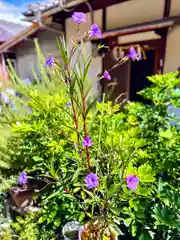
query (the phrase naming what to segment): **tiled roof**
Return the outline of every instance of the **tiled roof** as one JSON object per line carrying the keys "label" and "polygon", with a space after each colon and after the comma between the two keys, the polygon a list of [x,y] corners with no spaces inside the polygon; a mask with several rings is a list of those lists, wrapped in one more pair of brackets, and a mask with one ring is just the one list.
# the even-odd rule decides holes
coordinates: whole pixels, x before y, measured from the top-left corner
{"label": "tiled roof", "polygon": [[29,3],[27,11],[23,13],[23,15],[29,17],[27,16],[32,16],[36,15],[37,12],[45,12],[52,9],[57,7],[61,7],[62,5],[62,8],[66,6],[67,4],[68,3],[72,1],[73,0],[48,0],[40,2],[36,3],[30,4]]}
{"label": "tiled roof", "polygon": [[33,34],[40,29],[40,24],[38,23],[34,23],[32,24],[28,27],[27,27],[22,31],[18,33],[10,39],[9,40],[5,42],[0,45],[0,54],[6,51],[10,48],[14,46],[25,39],[27,37]]}
{"label": "tiled roof", "polygon": [[20,24],[16,24],[14,23],[2,20],[0,20],[0,42],[4,42],[10,39],[18,33],[25,29],[26,27]]}

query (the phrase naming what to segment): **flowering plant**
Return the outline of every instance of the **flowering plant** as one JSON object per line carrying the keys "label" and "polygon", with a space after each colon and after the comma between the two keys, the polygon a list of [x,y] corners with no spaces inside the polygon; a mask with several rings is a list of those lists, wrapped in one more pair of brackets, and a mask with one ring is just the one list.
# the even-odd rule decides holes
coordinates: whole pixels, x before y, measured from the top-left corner
{"label": "flowering plant", "polygon": [[[91,66],[92,56],[84,56],[83,51],[85,46],[81,40],[74,40],[72,48],[69,50],[66,46],[65,40],[61,39],[59,46],[63,64],[60,65],[54,60],[48,58],[45,65],[48,66],[50,71],[55,69],[62,82],[62,86],[68,98],[64,115],[71,113],[72,119],[71,124],[74,124],[73,139],[66,139],[72,143],[73,148],[66,153],[67,165],[74,167],[73,174],[69,175],[69,171],[62,174],[60,181],[62,187],[61,192],[65,197],[74,199],[83,213],[81,216],[85,222],[94,222],[97,218],[100,226],[98,235],[110,239],[114,236],[122,234],[121,230],[116,226],[121,224],[121,218],[120,213],[125,206],[124,202],[128,201],[133,197],[135,192],[140,195],[143,193],[143,186],[148,186],[149,188],[147,195],[151,194],[151,183],[155,181],[151,167],[147,164],[136,167],[132,164],[138,156],[138,149],[144,145],[143,141],[133,140],[139,132],[135,129],[127,130],[124,122],[122,113],[118,113],[119,109],[119,105],[114,105],[110,102],[105,102],[105,94],[100,104],[96,99],[92,101],[89,97],[89,93],[91,90],[91,83],[88,82],[88,73]],[[131,46],[129,54],[119,61],[113,68],[117,67],[130,59],[134,60],[138,60],[138,53]],[[93,24],[86,35],[88,39],[95,37],[101,37],[101,31],[97,25]],[[86,22],[85,14],[76,12],[72,17],[73,21],[77,23],[77,32],[81,23]],[[111,69],[105,70],[104,74],[100,78],[105,78],[111,81]],[[84,240],[83,233],[79,235],[80,239]],[[49,199],[54,198],[54,193],[47,198]],[[112,233],[107,236],[105,229]],[[69,121],[69,127],[72,127]],[[145,171],[147,175],[143,176]],[[76,53],[78,57],[75,59]]]}
{"label": "flowering plant", "polygon": [[[83,39],[74,40],[70,50],[63,37],[58,43],[62,60],[60,64],[51,55],[46,61],[40,57],[40,68],[43,78],[43,83],[35,75],[35,84],[26,86],[12,70],[11,78],[13,82],[13,87],[21,94],[21,98],[13,96],[13,103],[15,102],[17,110],[12,112],[11,108],[3,108],[2,122],[6,120],[7,125],[11,127],[15,135],[16,141],[12,138],[14,151],[12,160],[16,158],[16,162],[12,164],[17,172],[16,164],[20,163],[22,172],[18,179],[20,185],[27,184],[30,178],[48,178],[52,180],[48,186],[52,186],[43,195],[40,205],[43,209],[38,214],[38,219],[32,221],[39,223],[39,231],[43,231],[44,225],[48,229],[62,228],[62,225],[71,220],[78,220],[82,225],[86,224],[79,233],[79,239],[84,240],[90,236],[92,240],[105,239],[114,239],[117,235],[125,233],[124,229],[125,225],[133,236],[140,236],[140,239],[153,239],[152,229],[156,231],[152,226],[156,220],[159,229],[163,220],[167,227],[169,222],[172,228],[176,228],[178,224],[177,216],[173,214],[173,221],[160,219],[159,215],[166,209],[166,212],[171,213],[171,208],[167,210],[166,206],[160,204],[163,198],[159,189],[165,187],[161,185],[159,165],[154,167],[159,154],[155,155],[154,141],[161,143],[160,148],[164,150],[162,141],[159,135],[160,127],[168,128],[165,121],[154,116],[158,109],[154,112],[150,107],[129,103],[121,113],[119,105],[108,101],[107,97],[104,93],[101,102],[90,97],[91,84],[88,80],[88,73],[91,67],[92,57],[83,54],[84,47]],[[127,61],[139,59],[139,55],[132,46],[128,54],[113,67],[117,67]],[[101,36],[101,29],[94,23],[86,34],[87,39]],[[87,21],[84,14],[76,12],[71,18],[77,23],[77,32],[82,24]],[[178,133],[171,129],[174,140],[169,148],[177,148]],[[111,82],[111,69],[107,69],[100,78]],[[147,90],[144,94],[152,99],[157,98],[153,92]],[[154,117],[152,127],[146,124],[152,121],[148,113]],[[152,136],[156,136],[154,140],[148,141]],[[152,78],[155,83],[159,77]],[[31,113],[27,114],[28,108],[31,108]],[[149,218],[153,223],[148,223]],[[151,209],[155,209],[153,215]],[[37,50],[40,56],[39,50],[37,45]],[[153,133],[149,131],[153,128]],[[158,115],[162,114],[159,110]]]}

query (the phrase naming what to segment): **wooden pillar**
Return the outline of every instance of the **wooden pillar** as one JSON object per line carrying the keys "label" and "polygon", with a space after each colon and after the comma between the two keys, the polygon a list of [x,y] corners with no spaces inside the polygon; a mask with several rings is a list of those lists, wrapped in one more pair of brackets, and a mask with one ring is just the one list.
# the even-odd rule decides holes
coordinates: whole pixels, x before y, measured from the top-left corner
{"label": "wooden pillar", "polygon": [[105,32],[107,31],[107,19],[106,8],[103,8],[102,11],[102,31]]}
{"label": "wooden pillar", "polygon": [[172,0],[164,0],[164,13],[163,15],[164,19],[165,17],[169,17],[170,15],[171,1]]}
{"label": "wooden pillar", "polygon": [[[162,36],[163,47],[162,45],[163,49],[163,53],[162,58],[163,66],[160,66],[161,70],[161,74],[162,72],[163,74],[164,70],[165,54],[166,52],[167,39],[168,33],[168,28],[166,28],[164,34],[163,38]],[[164,0],[164,10],[163,17],[166,18],[170,16],[171,2],[171,0]]]}

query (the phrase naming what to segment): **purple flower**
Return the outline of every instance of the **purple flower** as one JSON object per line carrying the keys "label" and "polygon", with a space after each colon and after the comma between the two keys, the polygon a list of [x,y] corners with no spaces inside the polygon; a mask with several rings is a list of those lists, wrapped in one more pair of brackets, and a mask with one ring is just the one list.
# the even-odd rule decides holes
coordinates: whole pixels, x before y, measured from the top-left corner
{"label": "purple flower", "polygon": [[90,189],[98,187],[99,184],[98,177],[95,173],[89,173],[85,178],[85,182],[88,188]]}
{"label": "purple flower", "polygon": [[130,59],[135,60],[139,60],[139,53],[133,48],[135,47],[130,47],[129,52],[130,53],[126,56]]}
{"label": "purple flower", "polygon": [[18,181],[20,185],[23,185],[27,183],[27,174],[24,170],[24,172],[22,172],[18,178]]}
{"label": "purple flower", "polygon": [[74,12],[72,16],[72,19],[75,23],[80,24],[82,22],[86,22],[86,15],[84,13],[80,12]]}
{"label": "purple flower", "polygon": [[139,184],[140,179],[135,175],[129,175],[126,179],[126,181],[127,185],[130,190],[136,190],[137,189],[137,185]]}
{"label": "purple flower", "polygon": [[11,107],[13,111],[17,110],[17,108],[15,104],[11,103]]}
{"label": "purple flower", "polygon": [[31,80],[28,78],[24,79],[23,78],[24,83],[28,86],[31,84]]}
{"label": "purple flower", "polygon": [[105,78],[109,80],[111,80],[111,76],[107,70],[105,70],[104,75],[103,74],[104,78]]}
{"label": "purple flower", "polygon": [[9,94],[10,95],[15,95],[16,94],[14,90],[9,88],[7,88],[6,91],[6,93],[4,92],[1,93],[1,97],[5,104],[9,104],[10,102]]}
{"label": "purple flower", "polygon": [[91,29],[90,27],[89,33],[90,37],[96,37],[94,36],[101,37],[102,33],[101,35],[101,30],[99,28],[97,24],[92,24]]}
{"label": "purple flower", "polygon": [[49,56],[46,60],[45,66],[55,66],[55,62],[53,57],[51,56]]}
{"label": "purple flower", "polygon": [[68,108],[73,104],[70,102],[69,101],[66,105],[67,108],[68,106]]}
{"label": "purple flower", "polygon": [[11,101],[10,100],[6,93],[2,92],[1,95],[1,97],[5,104],[7,104]]}
{"label": "purple flower", "polygon": [[83,146],[84,147],[86,148],[92,146],[92,141],[90,137],[89,136],[85,136],[83,140],[83,144],[82,142]]}

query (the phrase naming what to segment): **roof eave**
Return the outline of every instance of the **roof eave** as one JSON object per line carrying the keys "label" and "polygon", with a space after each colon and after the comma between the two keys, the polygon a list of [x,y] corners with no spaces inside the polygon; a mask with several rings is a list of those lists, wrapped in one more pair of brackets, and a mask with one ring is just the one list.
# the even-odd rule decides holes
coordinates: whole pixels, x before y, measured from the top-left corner
{"label": "roof eave", "polygon": [[[174,17],[170,17],[162,19],[152,21],[144,23],[138,24],[133,25],[120,28],[107,31],[103,33],[101,39],[104,39],[110,37],[116,37],[131,34],[143,32],[150,31],[158,29],[167,28],[172,26],[178,21],[180,21],[180,16],[176,16]],[[95,41],[98,38],[94,38]]]}
{"label": "roof eave", "polygon": [[[89,0],[76,0],[74,1],[73,1],[69,3],[65,6],[63,7],[61,6],[49,9],[46,11],[42,11],[41,14],[42,19],[43,17],[47,17],[55,14],[62,11],[66,8],[67,10],[67,8],[71,8],[81,4],[88,1]],[[22,20],[24,21],[33,22],[31,21],[35,20],[36,16],[35,15],[29,16],[28,16],[24,13],[22,14],[26,17]]]}
{"label": "roof eave", "polygon": [[16,45],[20,42],[24,40],[27,37],[31,35],[40,29],[40,24],[38,23],[33,23],[30,27],[26,28],[26,29],[15,36],[8,41],[5,42],[0,45],[0,54],[7,51],[10,47],[11,48]]}

